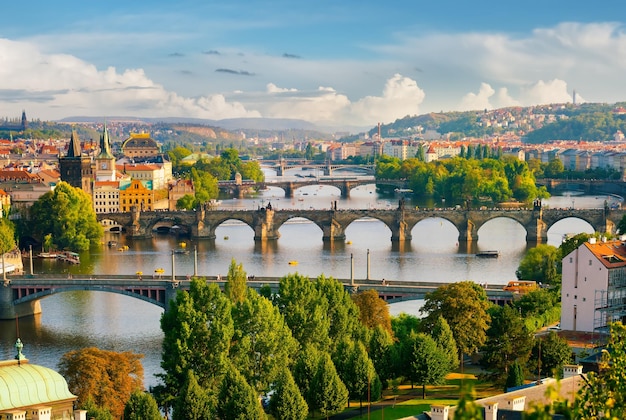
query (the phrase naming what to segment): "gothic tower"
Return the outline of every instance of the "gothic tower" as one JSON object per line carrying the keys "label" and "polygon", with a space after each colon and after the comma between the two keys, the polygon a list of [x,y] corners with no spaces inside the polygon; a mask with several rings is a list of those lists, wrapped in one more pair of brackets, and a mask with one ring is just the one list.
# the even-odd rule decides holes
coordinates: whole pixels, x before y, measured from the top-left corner
{"label": "gothic tower", "polygon": [[76,132],[72,130],[67,154],[63,157],[59,158],[59,167],[61,175],[61,180],[66,182],[73,186],[81,189],[91,196],[92,190],[92,174],[91,159],[87,156],[83,156],[81,150],[80,141]]}
{"label": "gothic tower", "polygon": [[95,159],[96,163],[95,178],[96,181],[115,181],[116,177],[115,157],[111,154],[110,138],[105,122],[103,131],[100,137],[100,151],[98,155]]}

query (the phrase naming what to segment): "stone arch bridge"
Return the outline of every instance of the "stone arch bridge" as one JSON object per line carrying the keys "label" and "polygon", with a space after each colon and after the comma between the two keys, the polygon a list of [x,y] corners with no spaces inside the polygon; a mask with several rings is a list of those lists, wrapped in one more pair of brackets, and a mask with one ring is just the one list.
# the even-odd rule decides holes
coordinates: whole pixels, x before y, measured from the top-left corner
{"label": "stone arch bridge", "polygon": [[504,217],[518,222],[526,231],[527,242],[538,243],[547,241],[547,231],[557,222],[566,218],[578,218],[590,224],[594,231],[614,233],[617,225],[626,211],[622,210],[596,209],[543,209],[540,205],[530,209],[496,209],[472,210],[445,208],[441,209],[421,209],[405,208],[402,201],[397,209],[319,209],[304,210],[290,209],[278,210],[268,207],[255,210],[212,210],[207,207],[191,211],[141,211],[135,207],[131,212],[121,213],[97,214],[98,220],[109,228],[118,226],[130,237],[140,238],[151,237],[156,228],[176,226],[191,237],[199,239],[216,239],[216,228],[228,220],[239,220],[251,227],[256,241],[275,240],[280,237],[279,229],[286,222],[295,218],[303,218],[315,223],[322,231],[324,241],[345,241],[345,230],[354,221],[365,218],[373,218],[381,221],[391,230],[391,240],[395,242],[412,240],[411,232],[417,223],[428,218],[442,218],[453,224],[459,232],[458,240],[469,242],[478,240],[478,231],[483,225],[491,220]]}

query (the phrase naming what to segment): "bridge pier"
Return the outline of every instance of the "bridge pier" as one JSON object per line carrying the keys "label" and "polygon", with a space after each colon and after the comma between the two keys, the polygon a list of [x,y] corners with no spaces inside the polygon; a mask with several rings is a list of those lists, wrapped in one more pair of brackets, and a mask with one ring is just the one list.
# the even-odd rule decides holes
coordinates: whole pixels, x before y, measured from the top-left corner
{"label": "bridge pier", "polygon": [[39,300],[29,302],[16,305],[13,304],[13,290],[10,286],[9,280],[0,286],[0,320],[12,320],[18,318],[35,315],[42,312],[41,306]]}
{"label": "bridge pier", "polygon": [[409,229],[409,225],[403,220],[399,220],[392,229],[392,233],[391,240],[393,242],[399,242],[410,241],[412,238],[411,230]]}
{"label": "bridge pier", "polygon": [[344,229],[338,221],[332,218],[329,224],[323,226],[323,242],[345,241],[345,237],[346,238]]}
{"label": "bridge pier", "polygon": [[546,224],[543,220],[539,219],[535,219],[530,225],[525,226],[526,232],[527,232],[526,239],[527,243],[542,243],[547,242],[548,237],[547,234],[548,228]]}
{"label": "bridge pier", "polygon": [[254,230],[255,234],[254,239],[256,241],[272,240],[276,240],[280,237],[280,233],[278,231],[274,226],[274,212],[268,203],[268,206],[259,210],[255,216],[254,226]]}
{"label": "bridge pier", "polygon": [[462,224],[457,226],[459,233],[459,242],[467,242],[478,241],[478,235],[476,225],[472,221],[468,219]]}

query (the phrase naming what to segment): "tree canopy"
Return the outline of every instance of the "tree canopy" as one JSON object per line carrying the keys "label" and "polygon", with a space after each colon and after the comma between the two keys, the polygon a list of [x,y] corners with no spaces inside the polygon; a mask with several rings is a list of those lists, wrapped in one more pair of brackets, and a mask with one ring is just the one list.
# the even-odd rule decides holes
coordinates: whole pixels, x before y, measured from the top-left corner
{"label": "tree canopy", "polygon": [[39,198],[30,208],[30,221],[28,228],[31,235],[43,242],[45,236],[50,234],[54,245],[60,249],[69,249],[77,252],[87,250],[93,245],[98,245],[104,233],[102,227],[98,222],[92,205],[90,196],[81,189],[73,187],[65,182],[60,182],[53,191],[48,192]]}
{"label": "tree canopy", "polygon": [[116,352],[103,350],[93,347],[70,351],[64,354],[59,363],[59,373],[67,380],[70,391],[77,396],[79,403],[86,403],[90,398],[96,406],[109,410],[115,418],[119,418],[124,410],[125,405],[134,391],[143,389],[143,367],[141,363],[142,355],[129,352]]}

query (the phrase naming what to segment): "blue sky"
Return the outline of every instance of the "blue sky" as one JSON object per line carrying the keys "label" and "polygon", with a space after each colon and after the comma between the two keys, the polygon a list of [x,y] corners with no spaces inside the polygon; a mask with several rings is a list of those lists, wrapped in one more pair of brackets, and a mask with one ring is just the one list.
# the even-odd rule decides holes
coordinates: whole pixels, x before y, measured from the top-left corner
{"label": "blue sky", "polygon": [[571,101],[573,89],[577,91],[577,101],[608,102],[626,101],[626,63],[625,2],[611,0],[602,2],[528,1],[512,4],[502,1],[321,1],[124,1],[90,2],[70,0],[52,2],[35,0],[26,7],[14,2],[3,3],[0,30],[0,117],[18,117],[24,108],[29,118],[58,119],[69,116],[127,116],[168,117],[185,116],[212,119],[248,117],[299,118],[330,127],[371,127],[410,115],[432,112],[492,108]]}

